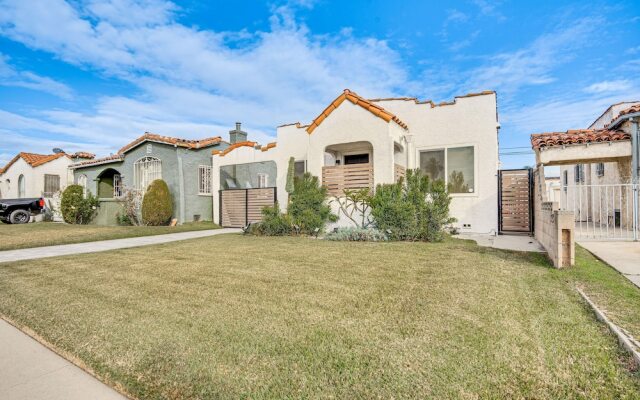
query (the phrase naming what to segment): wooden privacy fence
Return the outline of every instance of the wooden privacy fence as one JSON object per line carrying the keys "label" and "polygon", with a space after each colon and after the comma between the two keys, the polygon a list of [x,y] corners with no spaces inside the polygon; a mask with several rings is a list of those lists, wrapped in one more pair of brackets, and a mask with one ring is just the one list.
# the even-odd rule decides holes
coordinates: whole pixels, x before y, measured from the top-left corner
{"label": "wooden privacy fence", "polygon": [[518,170],[503,170],[499,171],[499,228],[500,232],[516,232],[529,233],[533,231],[532,169],[520,169]]}
{"label": "wooden privacy fence", "polygon": [[338,196],[342,195],[344,189],[373,188],[373,167],[371,163],[365,164],[355,164],[335,166],[326,166],[322,168],[322,184],[328,188],[328,194],[331,196]]}
{"label": "wooden privacy fence", "polygon": [[273,206],[276,201],[276,187],[269,188],[249,189],[235,189],[221,190],[219,195],[220,205],[220,225],[224,227],[243,227],[252,222],[260,222],[262,219],[262,209],[266,206]]}

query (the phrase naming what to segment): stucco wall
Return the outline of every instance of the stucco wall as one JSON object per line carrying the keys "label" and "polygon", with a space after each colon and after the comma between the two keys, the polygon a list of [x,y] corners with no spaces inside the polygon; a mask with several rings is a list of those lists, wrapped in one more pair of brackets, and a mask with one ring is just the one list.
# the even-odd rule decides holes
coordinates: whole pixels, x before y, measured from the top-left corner
{"label": "stucco wall", "polygon": [[39,197],[43,196],[44,188],[44,178],[45,174],[58,175],[60,178],[60,189],[62,190],[66,187],[68,183],[72,182],[72,178],[68,170],[68,166],[73,162],[67,157],[61,157],[33,168],[21,158],[11,165],[7,171],[0,176],[0,198],[18,198],[18,181],[20,175],[24,175],[25,183],[25,197]]}
{"label": "stucco wall", "polygon": [[[125,153],[124,161],[93,166],[78,168],[74,170],[75,182],[81,174],[87,175],[88,188],[93,194],[97,194],[98,176],[107,169],[112,168],[118,171],[121,175],[124,187],[134,188],[134,163],[142,157],[154,157],[160,159],[162,164],[161,171],[162,179],[168,184],[174,203],[174,216],[180,223],[194,221],[194,216],[199,215],[201,220],[213,220],[211,196],[199,194],[199,181],[198,170],[200,165],[211,166],[211,148],[223,148],[227,145],[223,143],[220,147],[210,147],[194,150],[153,142],[149,153],[148,151],[147,141]],[[182,173],[182,184],[180,177]]]}

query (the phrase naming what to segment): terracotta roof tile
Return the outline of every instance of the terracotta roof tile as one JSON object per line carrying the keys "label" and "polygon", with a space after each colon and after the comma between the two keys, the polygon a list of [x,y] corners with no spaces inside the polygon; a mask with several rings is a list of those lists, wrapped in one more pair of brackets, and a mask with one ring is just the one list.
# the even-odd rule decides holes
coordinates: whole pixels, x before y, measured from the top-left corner
{"label": "terracotta roof tile", "polygon": [[117,153],[125,153],[144,141],[148,141],[164,143],[181,147],[193,149],[197,149],[217,144],[221,142],[221,136],[213,137],[197,140],[190,140],[179,138],[164,136],[146,132],[146,133],[120,149]]}
{"label": "terracotta roof tile", "polygon": [[404,129],[408,129],[407,125],[394,114],[375,104],[370,101],[363,98],[346,88],[343,93],[339,96],[317,117],[312,122],[306,129],[306,130],[310,135],[344,100],[346,100],[367,110],[386,121],[386,122],[393,121]]}
{"label": "terracotta roof tile", "polygon": [[21,158],[31,166],[36,167],[59,158],[67,156],[67,154],[62,152],[53,154],[45,155],[33,153],[21,152],[7,163],[4,167],[0,169],[0,174],[5,172],[17,161]]}
{"label": "terracotta roof tile", "polygon": [[623,131],[602,129],[598,130],[588,129],[580,130],[569,130],[565,132],[556,132],[533,134],[531,136],[531,142],[533,149],[539,149],[556,146],[603,142],[609,142],[625,140],[630,140],[630,134]]}
{"label": "terracotta roof tile", "polygon": [[91,159],[95,158],[95,154],[87,152],[77,152],[70,155],[68,155],[72,158],[78,158]]}
{"label": "terracotta roof tile", "polygon": [[640,111],[640,104],[637,104],[621,111],[620,112],[618,116],[618,117],[629,114],[635,113],[639,113]]}
{"label": "terracotta roof tile", "polygon": [[217,155],[221,157],[226,155],[236,149],[243,147],[250,147],[260,151],[264,152],[276,147],[277,143],[276,142],[272,142],[265,145],[260,145],[256,142],[250,141],[246,141],[242,142],[238,142],[231,145],[223,150],[218,150],[216,149],[212,151],[212,155]]}
{"label": "terracotta roof tile", "polygon": [[96,165],[113,162],[116,162],[124,160],[124,156],[120,154],[114,154],[109,156],[96,159],[89,160],[77,163],[70,166],[73,169],[81,167]]}

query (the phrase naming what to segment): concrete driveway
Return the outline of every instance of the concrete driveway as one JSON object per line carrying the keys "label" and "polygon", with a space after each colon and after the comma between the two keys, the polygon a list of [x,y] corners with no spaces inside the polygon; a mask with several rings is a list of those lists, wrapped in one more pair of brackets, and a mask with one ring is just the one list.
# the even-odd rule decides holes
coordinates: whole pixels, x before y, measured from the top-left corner
{"label": "concrete driveway", "polygon": [[577,243],[613,267],[626,277],[637,286],[640,288],[640,242],[608,241],[581,241]]}

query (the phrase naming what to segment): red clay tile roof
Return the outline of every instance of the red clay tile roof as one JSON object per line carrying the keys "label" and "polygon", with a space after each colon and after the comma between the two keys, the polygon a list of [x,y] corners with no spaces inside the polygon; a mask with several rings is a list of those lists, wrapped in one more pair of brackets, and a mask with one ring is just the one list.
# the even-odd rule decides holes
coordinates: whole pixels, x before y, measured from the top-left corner
{"label": "red clay tile roof", "polygon": [[68,156],[65,152],[46,155],[25,152],[21,152],[7,163],[4,167],[0,169],[0,174],[5,172],[17,161],[21,158],[31,166],[36,167],[45,163],[52,161],[61,157]]}
{"label": "red clay tile roof", "polygon": [[250,147],[258,150],[258,149],[264,152],[276,147],[276,142],[272,142],[262,146],[256,142],[250,141],[245,141],[241,142],[238,142],[231,145],[223,150],[218,150],[216,149],[212,151],[212,155],[218,155],[222,157],[234,150],[241,147]]}
{"label": "red clay tile roof", "polygon": [[635,113],[639,113],[640,111],[640,104],[637,104],[621,111],[620,112],[618,116],[618,117],[629,114]]}
{"label": "red clay tile roof", "polygon": [[386,122],[393,121],[404,129],[408,129],[407,125],[392,113],[366,99],[363,98],[346,88],[343,93],[339,96],[316,118],[312,122],[305,130],[310,134],[345,100],[346,100],[367,110],[386,121]]}
{"label": "red clay tile roof", "polygon": [[598,130],[588,129],[581,130],[569,130],[565,132],[556,132],[533,134],[531,136],[531,142],[533,149],[540,149],[549,147],[566,145],[590,143],[619,141],[624,140],[630,140],[631,135],[623,131],[602,129]]}
{"label": "red clay tile roof", "polygon": [[164,143],[192,149],[197,149],[217,144],[222,141],[220,136],[207,138],[198,140],[190,140],[153,134],[154,133],[144,132],[146,133],[123,147],[117,152],[121,154],[125,153],[144,141],[148,141]]}
{"label": "red clay tile roof", "polygon": [[95,158],[95,154],[87,152],[78,152],[68,155],[72,158],[78,158],[91,159]]}
{"label": "red clay tile roof", "polygon": [[71,165],[70,168],[74,168],[87,166],[96,165],[107,163],[122,161],[124,160],[124,156],[121,154],[115,154],[97,159],[93,159],[77,163]]}

